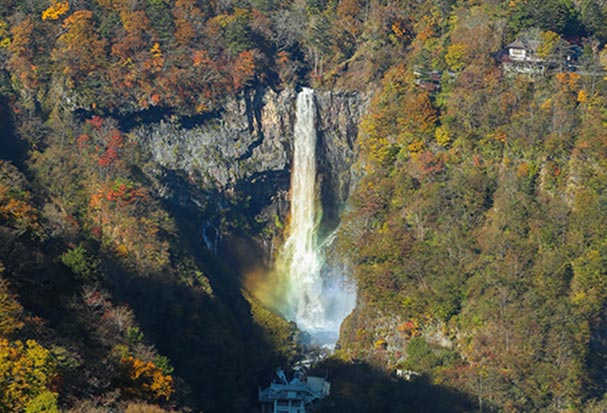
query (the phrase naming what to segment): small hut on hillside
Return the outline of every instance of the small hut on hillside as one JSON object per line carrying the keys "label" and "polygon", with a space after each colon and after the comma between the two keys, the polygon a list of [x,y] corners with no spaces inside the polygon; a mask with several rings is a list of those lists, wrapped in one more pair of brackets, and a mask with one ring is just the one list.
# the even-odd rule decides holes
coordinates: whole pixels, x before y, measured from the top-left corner
{"label": "small hut on hillside", "polygon": [[518,38],[515,41],[506,46],[508,52],[508,56],[510,60],[517,61],[524,61],[539,62],[543,60],[537,56],[537,50],[541,42],[534,40],[530,40]]}

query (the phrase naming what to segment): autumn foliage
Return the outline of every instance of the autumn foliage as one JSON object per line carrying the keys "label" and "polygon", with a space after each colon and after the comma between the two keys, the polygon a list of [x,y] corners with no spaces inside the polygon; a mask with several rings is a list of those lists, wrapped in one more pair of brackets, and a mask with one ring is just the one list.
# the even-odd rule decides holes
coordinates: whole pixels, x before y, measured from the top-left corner
{"label": "autumn foliage", "polygon": [[125,372],[126,376],[130,382],[129,386],[127,390],[132,396],[144,399],[152,399],[163,398],[167,401],[174,391],[172,378],[168,375],[164,375],[160,369],[151,362],[146,362],[130,356],[121,360],[121,365]]}
{"label": "autumn foliage", "polygon": [[62,16],[69,11],[69,1],[54,1],[54,4],[42,13],[42,20],[57,20]]}
{"label": "autumn foliage", "polygon": [[20,341],[11,342],[4,338],[0,338],[0,407],[5,411],[11,411],[15,412],[27,410],[29,404],[33,402],[37,396],[49,389],[56,374],[56,364],[49,350],[43,347],[33,340],[28,340],[24,343]]}

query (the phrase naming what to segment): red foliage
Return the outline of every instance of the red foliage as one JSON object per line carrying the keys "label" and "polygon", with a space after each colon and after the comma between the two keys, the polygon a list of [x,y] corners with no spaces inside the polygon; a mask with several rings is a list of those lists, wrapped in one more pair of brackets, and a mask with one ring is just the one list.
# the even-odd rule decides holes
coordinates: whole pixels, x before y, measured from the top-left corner
{"label": "red foliage", "polygon": [[103,167],[107,167],[111,166],[114,161],[118,159],[118,153],[121,148],[123,144],[123,139],[119,131],[115,130],[110,138],[109,142],[105,151],[101,156],[98,161],[99,166]]}
{"label": "red foliage", "polygon": [[86,124],[90,125],[97,129],[101,128],[101,127],[103,123],[103,118],[97,115],[95,115],[90,119],[86,120]]}
{"label": "red foliage", "polygon": [[472,158],[474,166],[477,167],[481,167],[482,165],[482,160],[480,156],[476,154],[472,156]]}
{"label": "red foliage", "polygon": [[104,153],[99,159],[98,161],[98,165],[102,167],[109,167],[118,157],[116,150],[112,148],[108,148]]}
{"label": "red foliage", "polygon": [[91,233],[93,236],[94,237],[98,239],[101,238],[102,234],[102,230],[101,227],[97,226],[95,226],[91,228]]}
{"label": "red foliage", "polygon": [[441,172],[445,170],[445,158],[443,154],[436,154],[430,151],[424,151],[418,155],[415,161],[416,167],[417,172],[422,176],[432,176]]}
{"label": "red foliage", "polygon": [[79,150],[83,150],[86,144],[90,139],[90,137],[86,134],[81,134],[77,139],[77,145]]}
{"label": "red foliage", "polygon": [[138,199],[142,199],[146,196],[146,192],[142,189],[134,188],[124,183],[120,183],[109,189],[105,195],[105,199],[112,202],[119,201],[124,204],[129,204],[133,202]]}
{"label": "red foliage", "polygon": [[113,148],[117,149],[122,147],[123,141],[122,135],[119,133],[121,132],[114,130],[109,142],[108,148]]}

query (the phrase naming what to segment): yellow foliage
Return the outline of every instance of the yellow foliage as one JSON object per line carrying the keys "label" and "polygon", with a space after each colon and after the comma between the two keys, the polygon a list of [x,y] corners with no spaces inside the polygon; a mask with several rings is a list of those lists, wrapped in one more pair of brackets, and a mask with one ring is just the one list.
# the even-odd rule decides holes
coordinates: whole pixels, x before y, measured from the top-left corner
{"label": "yellow foliage", "polygon": [[577,101],[580,103],[584,103],[587,101],[588,97],[588,95],[586,91],[582,89],[578,92]]}
{"label": "yellow foliage", "polygon": [[447,146],[450,142],[451,138],[448,131],[447,131],[444,127],[440,126],[435,130],[435,137],[438,144],[443,147]]}
{"label": "yellow foliage", "polygon": [[43,347],[33,340],[28,340],[24,345],[20,340],[12,343],[5,339],[0,339],[0,406],[6,407],[8,411],[14,412],[23,411],[34,398],[41,393],[47,391],[56,370],[56,365],[49,350]]}
{"label": "yellow foliage", "polygon": [[447,64],[451,70],[458,71],[462,70],[465,66],[465,60],[467,56],[467,45],[463,43],[454,43],[449,46],[447,50],[447,54],[445,56],[445,60]]}
{"label": "yellow foliage", "polygon": [[201,113],[207,111],[208,109],[207,105],[203,102],[202,102],[198,104],[195,109],[197,113]]}
{"label": "yellow foliage", "polygon": [[540,105],[540,109],[547,111],[551,110],[552,106],[552,100],[549,98],[548,98]]}
{"label": "yellow foliage", "polygon": [[[163,67],[164,61],[163,54],[160,48],[160,44],[156,42],[150,50],[150,54],[151,53],[153,58],[152,60],[152,64],[155,68],[159,69]],[[155,105],[156,104],[160,101],[160,99],[158,95],[152,95],[152,99]]]}
{"label": "yellow foliage", "polygon": [[540,36],[541,40],[540,44],[537,48],[537,55],[542,58],[547,58],[550,54],[557,41],[560,40],[560,36],[556,33],[551,31],[541,32]]}
{"label": "yellow foliage", "polygon": [[408,145],[408,150],[412,153],[417,153],[421,152],[425,149],[425,145],[423,141],[419,140],[416,140],[414,141]]}
{"label": "yellow foliage", "polygon": [[161,59],[163,55],[158,42],[156,42],[150,50],[150,52],[156,60],[157,59]]}
{"label": "yellow foliage", "polygon": [[9,28],[7,23],[1,20],[0,21],[0,48],[6,48],[10,45],[11,41],[9,34]]}
{"label": "yellow foliage", "polygon": [[382,339],[380,339],[375,342],[375,348],[378,349],[383,349],[387,348],[387,344],[386,340]]}
{"label": "yellow foliage", "polygon": [[397,38],[400,39],[404,38],[406,33],[406,32],[402,27],[400,23],[401,22],[396,22],[392,24],[392,31]]}
{"label": "yellow foliage", "polygon": [[[603,68],[607,68],[607,44],[599,54],[599,61]],[[607,79],[607,76],[606,77]]]}
{"label": "yellow foliage", "polygon": [[381,115],[376,114],[367,115],[362,121],[361,124],[362,139],[360,141],[364,153],[372,163],[376,164],[381,167],[387,166],[388,163],[391,162],[393,154],[393,147],[391,143],[382,131],[381,124],[383,120]]}
{"label": "yellow foliage", "polygon": [[220,28],[225,28],[233,21],[234,17],[228,14],[220,14],[210,20],[212,20],[218,24]]}
{"label": "yellow foliage", "polygon": [[53,5],[47,9],[42,13],[42,20],[56,20],[63,15],[69,11],[69,1],[55,1]]}
{"label": "yellow foliage", "polygon": [[121,257],[126,257],[128,254],[128,250],[127,246],[123,244],[119,244],[116,248],[116,254]]}
{"label": "yellow foliage", "polygon": [[[17,300],[15,295],[10,292],[8,283],[5,279],[0,277],[0,335],[8,335],[21,328],[23,324],[20,319],[21,314],[23,309]],[[4,271],[0,261],[0,275]]]}
{"label": "yellow foliage", "polygon": [[507,142],[507,136],[505,132],[501,131],[497,131],[494,133],[488,136],[498,141],[505,143]]}
{"label": "yellow foliage", "polygon": [[576,292],[575,292],[572,298],[572,303],[577,306],[581,306],[587,299],[587,296],[585,291],[581,290]]}

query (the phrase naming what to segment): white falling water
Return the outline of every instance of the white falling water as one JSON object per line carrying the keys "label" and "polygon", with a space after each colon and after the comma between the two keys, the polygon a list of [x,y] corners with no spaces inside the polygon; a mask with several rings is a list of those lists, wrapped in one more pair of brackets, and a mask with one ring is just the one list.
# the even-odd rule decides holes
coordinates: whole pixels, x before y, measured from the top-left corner
{"label": "white falling water", "polygon": [[324,250],[333,239],[333,235],[324,240],[318,239],[318,227],[322,212],[317,198],[316,175],[316,108],[314,102],[314,90],[305,87],[298,95],[294,139],[294,159],[291,182],[291,218],[290,233],[285,245],[284,256],[287,262],[286,297],[285,315],[289,319],[296,322],[299,328],[309,333],[321,344],[334,344],[337,339],[340,325],[344,318],[351,312],[355,304],[355,291],[345,285],[345,276],[339,269],[329,268],[325,263]]}

